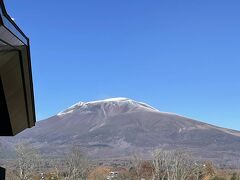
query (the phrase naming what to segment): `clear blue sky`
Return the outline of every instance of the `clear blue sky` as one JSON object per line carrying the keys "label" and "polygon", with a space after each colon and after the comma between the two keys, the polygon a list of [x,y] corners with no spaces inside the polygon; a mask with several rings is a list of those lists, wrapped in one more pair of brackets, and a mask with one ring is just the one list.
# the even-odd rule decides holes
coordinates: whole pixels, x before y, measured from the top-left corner
{"label": "clear blue sky", "polygon": [[240,130],[240,4],[239,0],[112,0],[70,0],[66,1],[46,0],[37,1],[29,0],[5,0],[8,11],[18,24],[31,39],[31,48],[37,118],[43,119],[55,114],[78,101],[88,101],[112,97],[127,97],[146,102],[162,111],[173,112],[213,124]]}

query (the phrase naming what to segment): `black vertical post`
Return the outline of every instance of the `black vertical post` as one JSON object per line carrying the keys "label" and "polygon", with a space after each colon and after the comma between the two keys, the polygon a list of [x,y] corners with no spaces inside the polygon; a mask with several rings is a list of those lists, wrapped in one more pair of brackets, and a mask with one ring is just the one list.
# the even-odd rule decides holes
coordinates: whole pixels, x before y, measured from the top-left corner
{"label": "black vertical post", "polygon": [[6,170],[4,168],[0,167],[0,180],[5,180],[5,178]]}
{"label": "black vertical post", "polygon": [[0,111],[1,122],[0,131],[0,136],[6,136],[12,134],[12,130],[11,123],[9,116],[7,105],[4,92],[3,88],[3,84],[1,79],[1,75],[0,77],[0,108],[1,106]]}

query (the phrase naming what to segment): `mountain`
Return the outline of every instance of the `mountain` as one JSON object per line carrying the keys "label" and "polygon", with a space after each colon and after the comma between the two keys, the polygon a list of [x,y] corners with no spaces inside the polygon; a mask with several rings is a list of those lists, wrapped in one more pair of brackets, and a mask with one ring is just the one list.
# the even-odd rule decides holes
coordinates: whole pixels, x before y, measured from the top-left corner
{"label": "mountain", "polygon": [[0,142],[5,142],[9,147],[20,140],[28,141],[43,152],[49,155],[60,155],[67,151],[71,145],[79,145],[88,152],[92,158],[125,158],[130,156],[135,150],[143,153],[146,158],[150,157],[152,151],[157,148],[170,149],[168,150],[178,149],[189,152],[195,157],[206,160],[211,160],[219,164],[235,165],[237,163],[236,159],[240,157],[240,132],[211,125],[194,120],[172,113],[161,112],[148,104],[139,102],[126,98],[113,98],[99,101],[87,102],[80,102],[72,106],[52,117],[38,122],[34,128],[25,131],[13,138],[1,138]]}

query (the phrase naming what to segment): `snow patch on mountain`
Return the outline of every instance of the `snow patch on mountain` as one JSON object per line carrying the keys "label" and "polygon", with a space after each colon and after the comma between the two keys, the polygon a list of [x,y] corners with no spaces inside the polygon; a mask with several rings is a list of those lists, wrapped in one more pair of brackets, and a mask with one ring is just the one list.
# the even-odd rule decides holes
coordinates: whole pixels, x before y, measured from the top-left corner
{"label": "snow patch on mountain", "polygon": [[71,106],[65,110],[58,113],[57,115],[60,116],[68,114],[73,112],[80,107],[84,105],[84,102],[79,102]]}

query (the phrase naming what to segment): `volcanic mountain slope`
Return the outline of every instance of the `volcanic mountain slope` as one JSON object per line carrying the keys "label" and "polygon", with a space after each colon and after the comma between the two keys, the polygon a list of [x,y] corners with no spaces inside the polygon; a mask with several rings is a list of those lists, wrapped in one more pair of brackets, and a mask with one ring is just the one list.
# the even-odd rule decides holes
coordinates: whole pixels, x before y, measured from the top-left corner
{"label": "volcanic mountain slope", "polygon": [[87,151],[92,158],[121,158],[129,156],[135,151],[139,151],[148,157],[155,148],[174,149],[179,149],[190,152],[196,157],[204,159],[212,160],[217,163],[232,164],[236,163],[236,159],[240,157],[240,132],[232,130],[221,128],[187,118],[174,114],[161,112],[147,104],[124,98],[114,98],[100,101],[88,102],[80,102],[59,113],[55,116],[37,123],[36,127],[25,131],[14,138],[5,138],[4,140],[11,144],[21,140],[26,140],[30,142],[44,153],[55,155],[60,155],[73,145],[79,145]]}

